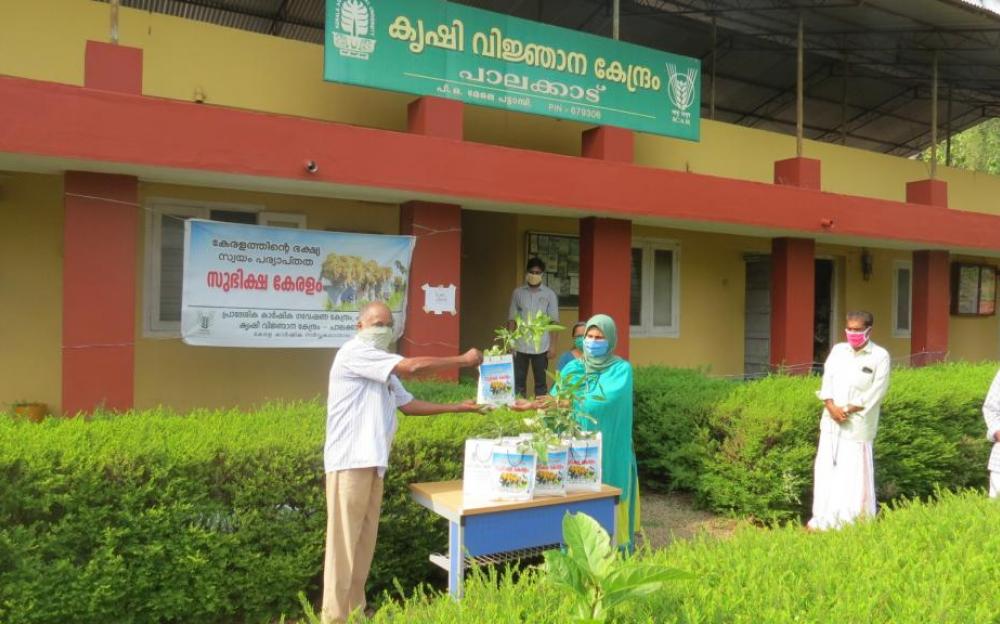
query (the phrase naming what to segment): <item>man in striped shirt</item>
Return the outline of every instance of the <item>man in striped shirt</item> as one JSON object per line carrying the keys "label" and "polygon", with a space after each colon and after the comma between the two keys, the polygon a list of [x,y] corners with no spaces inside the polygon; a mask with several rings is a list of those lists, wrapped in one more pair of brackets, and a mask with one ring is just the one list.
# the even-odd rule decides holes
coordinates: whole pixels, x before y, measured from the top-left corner
{"label": "man in striped shirt", "polygon": [[352,611],[366,608],[364,589],[374,552],[383,490],[383,480],[396,427],[396,410],[413,415],[428,415],[446,412],[473,412],[479,410],[474,401],[452,404],[437,404],[417,400],[403,387],[398,378],[464,367],[476,367],[482,362],[482,352],[472,348],[461,356],[404,358],[387,350],[394,338],[392,313],[384,303],[374,302],[359,310],[358,334],[343,345],[336,355],[330,372],[324,461],[326,474],[327,524],[322,615],[324,623],[345,621]]}

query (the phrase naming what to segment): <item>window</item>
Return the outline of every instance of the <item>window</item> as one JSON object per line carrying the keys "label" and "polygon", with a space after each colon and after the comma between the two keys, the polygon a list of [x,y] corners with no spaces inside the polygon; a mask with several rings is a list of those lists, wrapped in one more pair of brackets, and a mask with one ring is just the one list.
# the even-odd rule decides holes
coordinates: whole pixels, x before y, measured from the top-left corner
{"label": "window", "polygon": [[910,338],[912,303],[912,266],[910,262],[895,261],[893,272],[893,298],[892,302],[893,316],[893,337],[900,338]]}
{"label": "window", "polygon": [[996,310],[997,270],[995,266],[961,263],[952,263],[951,284],[951,314],[962,316],[990,316],[995,314]]}
{"label": "window", "polygon": [[675,243],[652,240],[633,240],[632,256],[630,317],[632,333],[638,335],[663,336],[675,337],[679,335],[679,248]]}
{"label": "window", "polygon": [[261,212],[261,206],[254,206],[156,199],[148,204],[145,257],[144,330],[147,335],[173,335],[179,333],[180,325],[183,273],[184,223],[189,217],[236,223],[271,225],[282,227],[305,227],[305,215]]}

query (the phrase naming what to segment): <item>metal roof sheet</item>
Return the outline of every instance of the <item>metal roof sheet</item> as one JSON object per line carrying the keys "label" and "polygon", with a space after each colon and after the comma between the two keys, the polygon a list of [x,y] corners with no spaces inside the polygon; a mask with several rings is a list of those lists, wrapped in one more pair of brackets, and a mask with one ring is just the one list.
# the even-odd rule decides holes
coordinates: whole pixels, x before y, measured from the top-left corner
{"label": "metal roof sheet", "polygon": [[[929,145],[932,60],[937,53],[939,77],[939,136],[958,131],[1000,114],[1000,0],[621,0],[621,38],[629,42],[700,58],[703,63],[703,117],[709,117],[712,64],[715,68],[716,120],[785,133],[794,133],[796,32],[800,13],[805,23],[805,133],[808,138],[904,156],[920,152]],[[318,44],[323,40],[325,0],[120,0],[123,6]],[[595,34],[610,35],[610,0],[463,0],[463,4]],[[713,23],[716,42],[713,55]]]}

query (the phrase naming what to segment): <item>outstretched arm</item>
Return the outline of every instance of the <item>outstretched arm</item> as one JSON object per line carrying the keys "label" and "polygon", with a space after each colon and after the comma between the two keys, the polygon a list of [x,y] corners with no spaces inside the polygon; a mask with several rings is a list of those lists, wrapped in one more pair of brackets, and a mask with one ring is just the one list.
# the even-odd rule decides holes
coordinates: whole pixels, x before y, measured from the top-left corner
{"label": "outstretched arm", "polygon": [[482,363],[482,353],[477,349],[471,349],[460,356],[437,357],[427,356],[404,358],[397,363],[392,371],[397,376],[406,378],[450,369],[466,367],[475,367]]}
{"label": "outstretched arm", "polygon": [[441,404],[422,401],[414,399],[403,405],[399,406],[400,411],[408,415],[432,415],[444,413],[457,413],[478,412],[480,408],[474,401],[470,400],[459,403],[447,404]]}

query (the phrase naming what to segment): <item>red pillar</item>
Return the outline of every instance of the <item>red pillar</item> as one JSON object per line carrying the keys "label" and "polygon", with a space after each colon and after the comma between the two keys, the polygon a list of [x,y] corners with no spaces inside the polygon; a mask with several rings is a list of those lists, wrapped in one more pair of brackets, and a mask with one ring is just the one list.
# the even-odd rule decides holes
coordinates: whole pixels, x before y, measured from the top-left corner
{"label": "red pillar", "polygon": [[[913,252],[911,331],[911,364],[917,367],[944,360],[947,353],[950,317],[950,259],[948,250],[925,250]],[[908,182],[906,186],[906,202],[934,206],[948,209],[947,183],[935,178]]]}
{"label": "red pillar", "polygon": [[[631,260],[631,222],[627,220],[600,218],[586,218],[580,220],[580,290],[579,319],[584,320],[595,314],[602,313],[611,316],[616,325],[618,334],[617,355],[628,358],[630,342]],[[634,132],[616,127],[601,126],[585,131],[582,136],[581,153],[584,157],[629,164],[634,163]]]}
{"label": "red pillar", "polygon": [[84,86],[88,88],[141,95],[142,85],[142,49],[122,46],[94,41],[87,41],[85,52],[85,69]]}
{"label": "red pillar", "polygon": [[[460,308],[461,244],[461,207],[454,205],[420,202],[409,202],[401,206],[400,232],[417,238],[410,269],[405,332],[399,344],[401,354],[408,356],[450,356],[459,354],[460,318],[457,312]],[[448,313],[436,314],[425,311],[425,285],[446,287],[455,285],[455,314]],[[457,380],[458,370],[440,374],[443,378]]]}
{"label": "red pillar", "polygon": [[133,406],[134,382],[134,357],[137,263],[137,240],[139,233],[138,183],[135,177],[67,171],[65,179],[65,207],[63,269],[62,404],[64,412],[71,415],[101,407],[125,411]]}
{"label": "red pillar", "polygon": [[815,268],[814,261],[815,242],[809,239],[777,238],[772,241],[771,324],[770,363],[773,368],[780,368],[789,374],[806,374],[810,372],[813,359]]}
{"label": "red pillar", "polygon": [[616,162],[630,163],[634,162],[634,132],[616,127],[602,126],[585,131],[582,136],[582,146],[581,153],[585,157]]}
{"label": "red pillar", "polygon": [[797,157],[774,162],[774,183],[778,184],[798,187],[813,190],[821,190],[821,160]]}
{"label": "red pillar", "polygon": [[585,218],[580,221],[580,293],[579,316],[583,321],[595,314],[602,313],[611,316],[616,325],[618,333],[617,355],[627,358],[629,354],[631,283],[631,222],[626,220],[599,218]]}
{"label": "red pillar", "polygon": [[408,105],[408,131],[412,133],[458,140],[463,140],[463,104],[458,101],[426,96],[413,101]]}
{"label": "red pillar", "polygon": [[920,204],[944,208],[948,208],[948,202],[947,183],[943,181],[934,179],[925,179],[916,181],[908,182],[906,186],[906,202],[911,203]]}
{"label": "red pillar", "polygon": [[[456,205],[414,201],[403,204],[400,210],[400,233],[417,237],[410,269],[405,332],[399,344],[400,353],[407,356],[451,356],[459,353],[460,326],[461,226],[461,207]],[[433,97],[421,97],[408,106],[408,132],[457,140],[463,138],[463,106],[461,102]],[[436,314],[425,311],[425,286],[455,286],[455,313]],[[458,370],[438,374],[443,379],[458,380]]]}
{"label": "red pillar", "polygon": [[[137,239],[140,234],[137,179],[133,177],[68,171],[65,176],[63,273],[62,406],[64,413],[71,415],[101,407],[116,410],[127,410],[134,406],[134,356],[137,265]],[[85,50],[84,87],[140,95],[142,87],[142,50],[88,40]]]}
{"label": "red pillar", "polygon": [[950,260],[948,251],[930,250],[928,251],[914,251],[913,257],[911,331],[911,363],[915,366],[921,366],[944,360],[948,350],[948,341],[950,314],[950,279],[949,268]]}

